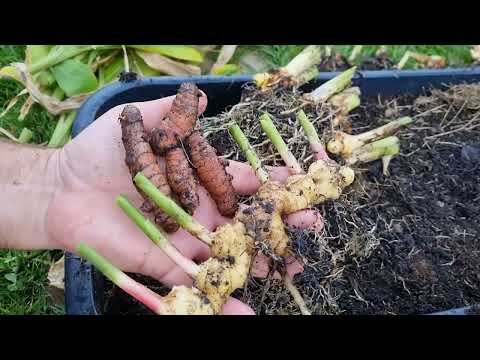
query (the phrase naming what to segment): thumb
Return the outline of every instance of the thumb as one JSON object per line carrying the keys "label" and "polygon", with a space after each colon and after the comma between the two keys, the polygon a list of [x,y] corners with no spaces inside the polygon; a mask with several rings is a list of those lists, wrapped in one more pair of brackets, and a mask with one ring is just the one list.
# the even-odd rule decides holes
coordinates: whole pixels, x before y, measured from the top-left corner
{"label": "thumb", "polygon": [[222,315],[255,315],[255,313],[252,308],[245,304],[239,300],[232,297],[229,298],[229,299],[224,305],[222,309]]}

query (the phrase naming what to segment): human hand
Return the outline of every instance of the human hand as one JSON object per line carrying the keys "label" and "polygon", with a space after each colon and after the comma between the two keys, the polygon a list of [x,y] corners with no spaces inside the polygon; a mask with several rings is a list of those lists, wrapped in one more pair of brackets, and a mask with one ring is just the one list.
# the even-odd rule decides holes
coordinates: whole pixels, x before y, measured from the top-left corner
{"label": "human hand", "polygon": [[[149,276],[169,286],[178,285],[192,285],[192,279],[171,260],[137,228],[117,206],[115,201],[118,195],[125,194],[138,208],[143,201],[133,184],[129,171],[125,163],[125,152],[121,137],[121,128],[118,118],[125,105],[120,105],[108,111],[56,154],[59,187],[49,207],[46,225],[48,234],[54,244],[73,252],[81,241],[93,247],[122,270]],[[209,247],[182,229],[168,236],[171,243],[186,257],[198,262],[204,261],[211,256]],[[198,186],[200,204],[193,216],[209,230],[214,231],[216,227],[232,220],[220,215],[214,202],[202,186]],[[249,165],[231,161],[226,170],[233,176],[233,185],[238,193],[247,195],[255,193],[260,184]],[[173,96],[157,100],[135,104],[141,110],[146,130],[152,130],[167,114],[175,97]],[[290,225],[301,227],[317,226],[319,229],[323,224],[320,215],[313,211],[309,210],[288,216],[287,221]],[[223,314],[249,314],[254,313],[249,307],[232,297],[223,308]],[[268,270],[264,258],[258,257],[254,260],[253,275],[265,276]],[[288,169],[279,167],[269,169],[272,179],[283,181],[288,175]],[[300,264],[293,262],[286,269],[292,276],[303,270]],[[201,96],[199,103],[199,114],[203,113],[207,104],[207,96]],[[162,166],[164,159],[159,159]]]}

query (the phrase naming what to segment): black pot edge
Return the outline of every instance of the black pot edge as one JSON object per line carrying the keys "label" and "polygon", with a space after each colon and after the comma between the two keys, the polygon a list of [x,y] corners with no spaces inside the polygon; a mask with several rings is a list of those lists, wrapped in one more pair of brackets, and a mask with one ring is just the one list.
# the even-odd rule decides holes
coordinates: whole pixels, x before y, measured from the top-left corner
{"label": "black pot edge", "polygon": [[[72,253],[66,251],[65,262],[65,305],[67,315],[100,315],[102,306],[95,302],[95,288],[91,285],[96,283],[99,287],[103,289],[103,279],[96,277],[91,264]],[[217,83],[240,84],[252,81],[253,76],[247,75],[239,76],[203,76],[181,77],[172,76],[148,77],[129,82],[116,82],[101,89],[89,97],[77,112],[72,131],[72,137],[77,136],[88,124],[81,120],[87,118],[92,115],[90,108],[97,109],[96,114],[104,100],[114,95],[142,85],[154,84],[177,85],[187,81],[203,84],[213,84]],[[377,79],[381,80],[406,79],[419,80],[423,78],[441,78],[445,80],[463,78],[467,81],[473,81],[477,77],[480,82],[480,66],[465,68],[458,68],[415,70],[392,70],[370,71],[358,71],[353,78],[354,83],[362,79]],[[473,310],[474,306],[446,310],[424,315],[467,315]],[[313,82],[324,83],[342,72],[321,72]],[[73,299],[83,299],[87,301],[81,304]],[[86,281],[87,285],[79,285]],[[72,282],[78,285],[71,286]]]}

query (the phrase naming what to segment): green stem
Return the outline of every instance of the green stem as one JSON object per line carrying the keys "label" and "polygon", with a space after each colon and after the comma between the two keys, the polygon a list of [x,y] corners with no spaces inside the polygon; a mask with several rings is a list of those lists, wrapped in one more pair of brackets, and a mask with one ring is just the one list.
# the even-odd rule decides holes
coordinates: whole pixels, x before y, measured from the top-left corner
{"label": "green stem", "polygon": [[326,82],[309,94],[307,94],[307,98],[311,100],[316,103],[322,102],[328,100],[330,97],[346,88],[350,83],[356,71],[356,65],[338,75],[330,80]]}
{"label": "green stem", "polygon": [[180,226],[210,246],[212,243],[212,239],[209,231],[202,225],[186,212],[175,202],[159,190],[146,178],[142,172],[140,172],[134,177],[134,181],[137,186],[141,190],[159,207],[168,215],[174,219]]}
{"label": "green stem", "polygon": [[325,160],[329,159],[329,158],[326,152],[323,144],[319,138],[318,134],[313,124],[312,124],[303,110],[300,110],[297,114],[297,119],[304,131],[309,141],[311,149],[314,154],[314,158],[317,160]]}
{"label": "green stem", "polygon": [[398,154],[400,150],[400,142],[398,137],[394,136],[391,136],[386,138],[367,144],[356,150],[348,157],[345,159],[348,166],[359,162],[365,163],[377,160],[385,156],[390,156],[390,158]]}
{"label": "green stem", "polygon": [[192,261],[182,255],[176,248],[172,246],[167,238],[150,220],[146,219],[140,211],[124,196],[121,195],[117,197],[117,204],[125,213],[144,233],[154,243],[159,247],[180,267],[188,274],[193,277],[198,273],[198,266]]}
{"label": "green stem", "polygon": [[168,307],[159,295],[154,292],[143,285],[137,282],[116,267],[91,247],[82,242],[76,248],[76,252],[91,263],[110,280],[116,285],[148,307],[150,309],[159,315],[168,313]]}
{"label": "green stem", "polygon": [[267,113],[264,113],[260,118],[260,122],[263,130],[267,136],[273,144],[285,163],[290,169],[293,173],[297,174],[303,172],[303,170],[298,162],[294,156],[289,150],[271,119]]}
{"label": "green stem", "polygon": [[76,111],[69,112],[71,113],[61,115],[58,121],[53,134],[47,146],[53,148],[62,147],[66,142],[70,133],[75,117]]}
{"label": "green stem", "polygon": [[18,141],[21,143],[27,143],[31,140],[33,136],[33,132],[27,128],[23,128],[19,136]]}
{"label": "green stem", "polygon": [[314,66],[309,69],[305,71],[298,76],[297,77],[297,86],[301,86],[309,82],[316,77],[319,73],[317,66]]}
{"label": "green stem", "polygon": [[263,184],[268,180],[268,174],[263,168],[261,162],[256,153],[254,149],[241,129],[237,124],[235,124],[229,128],[229,132],[239,146],[242,152],[247,159],[249,163],[256,173],[257,176]]}
{"label": "green stem", "polygon": [[163,249],[169,241],[152,222],[144,217],[142,213],[125,197],[125,196],[121,195],[117,197],[117,204],[134,223],[158,246]]}
{"label": "green stem", "polygon": [[334,154],[339,154],[345,157],[349,156],[352,152],[370,142],[378,140],[394,134],[402,127],[408,125],[414,121],[411,117],[403,117],[390,122],[382,126],[360,134],[355,135],[351,135],[340,131],[336,132],[334,138],[326,145],[329,151]]}
{"label": "green stem", "polygon": [[321,61],[323,52],[321,46],[317,45],[309,45],[304,49],[282,69],[286,71],[287,75],[296,80],[297,80],[297,77],[314,66],[315,66]]}

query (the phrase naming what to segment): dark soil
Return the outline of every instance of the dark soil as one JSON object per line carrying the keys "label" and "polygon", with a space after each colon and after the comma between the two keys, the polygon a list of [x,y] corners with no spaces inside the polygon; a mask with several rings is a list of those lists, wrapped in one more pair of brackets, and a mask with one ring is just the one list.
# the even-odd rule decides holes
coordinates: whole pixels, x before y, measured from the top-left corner
{"label": "dark soil", "polygon": [[[363,57],[357,66],[358,70],[384,70],[393,69],[395,64],[388,56],[388,54],[384,53],[379,53],[378,55],[371,57]],[[324,58],[318,66],[319,71],[327,72],[330,71],[344,71],[353,66],[354,64],[350,63],[347,58],[339,53],[337,53]]]}
{"label": "dark soil", "polygon": [[[361,107],[353,112],[350,120],[355,134],[380,125],[383,119],[404,116],[415,116],[415,123],[398,135],[401,140],[401,155],[391,161],[389,178],[383,175],[380,161],[356,167],[356,181],[337,201],[317,206],[326,219],[324,234],[290,229],[293,250],[305,264],[305,272],[295,277],[295,282],[310,308],[317,314],[419,314],[436,312],[480,303],[480,182],[480,111],[463,92],[454,89],[449,93],[438,94],[431,97],[363,98]],[[299,310],[278,279],[250,279],[246,291],[238,290],[233,296],[243,299],[261,314],[298,314]],[[151,313],[115,287],[107,307],[107,313]],[[210,135],[210,140],[221,154],[230,154],[229,158],[238,158],[235,145],[224,130]],[[151,280],[141,278],[142,283],[149,285],[158,292],[167,290]],[[295,123],[284,118],[285,126],[295,127]],[[274,157],[266,160],[267,165],[277,163]],[[264,140],[259,136],[252,142],[257,144]],[[295,155],[302,158],[298,150],[294,150]],[[460,92],[464,100],[458,101]]]}

